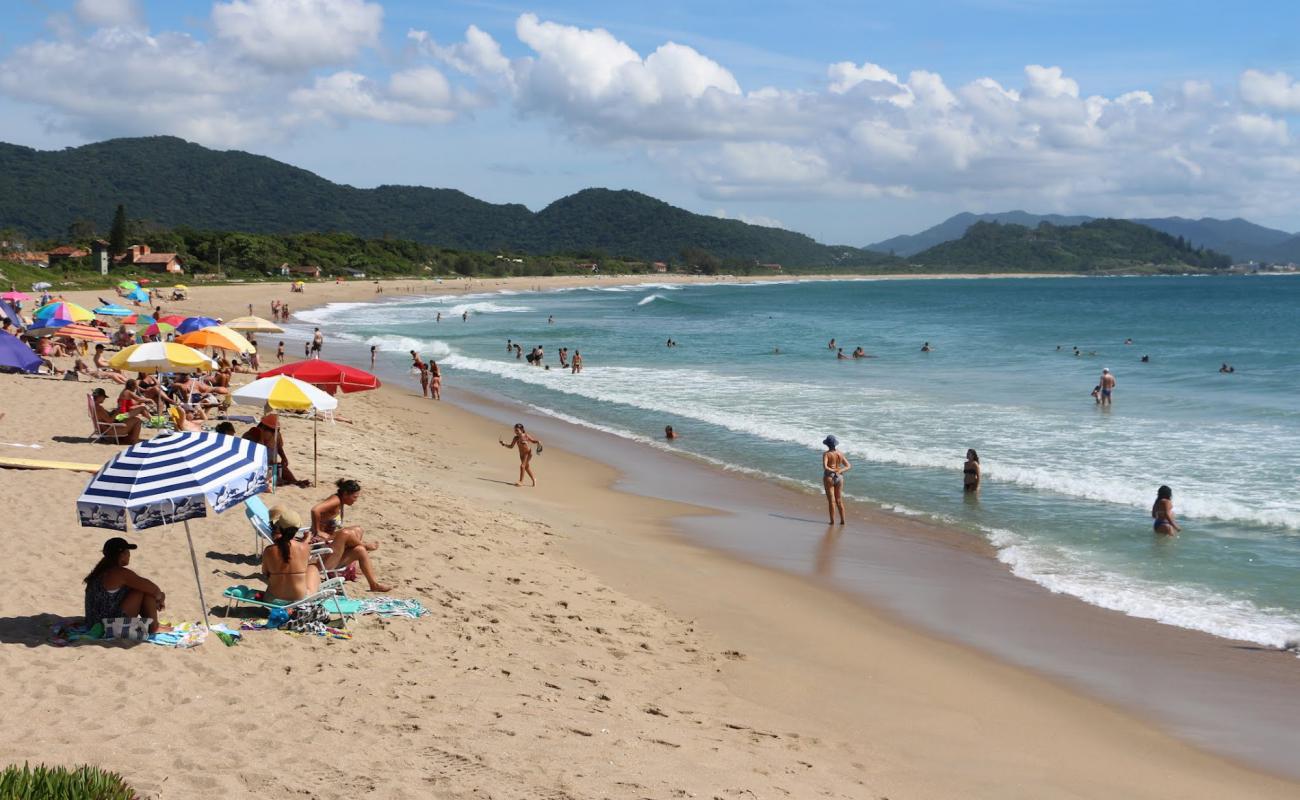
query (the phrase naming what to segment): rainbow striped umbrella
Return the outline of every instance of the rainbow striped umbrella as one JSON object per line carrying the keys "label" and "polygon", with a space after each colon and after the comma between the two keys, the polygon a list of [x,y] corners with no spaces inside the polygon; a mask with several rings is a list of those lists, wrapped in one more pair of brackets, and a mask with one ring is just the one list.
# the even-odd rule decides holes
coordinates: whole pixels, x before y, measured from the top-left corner
{"label": "rainbow striped umbrella", "polygon": [[58,336],[94,342],[108,343],[110,339],[99,329],[89,325],[59,320],[55,320],[46,325],[38,321],[37,326],[27,331],[30,336]]}
{"label": "rainbow striped umbrella", "polygon": [[38,322],[44,322],[50,320],[63,320],[79,322],[88,322],[94,319],[94,314],[87,309],[74,303],[63,301],[58,301],[38,308],[33,314],[33,318]]}

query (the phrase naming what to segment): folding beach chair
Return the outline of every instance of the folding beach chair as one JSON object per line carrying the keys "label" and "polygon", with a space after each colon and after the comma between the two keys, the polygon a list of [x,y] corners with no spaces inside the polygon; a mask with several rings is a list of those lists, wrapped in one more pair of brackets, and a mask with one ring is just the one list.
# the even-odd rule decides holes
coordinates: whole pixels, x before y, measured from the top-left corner
{"label": "folding beach chair", "polygon": [[232,605],[250,605],[270,610],[275,609],[293,610],[311,604],[319,604],[330,614],[341,618],[345,629],[348,614],[345,607],[346,598],[341,594],[343,578],[333,578],[322,582],[317,592],[299,600],[291,602],[270,598],[264,592],[242,585],[228,587],[222,594],[227,599],[226,616],[229,617]]}
{"label": "folding beach chair", "polygon": [[91,443],[98,443],[106,437],[107,433],[103,428],[104,423],[101,423],[95,411],[96,405],[92,394],[86,395],[88,413],[92,424],[92,433],[90,439]]}

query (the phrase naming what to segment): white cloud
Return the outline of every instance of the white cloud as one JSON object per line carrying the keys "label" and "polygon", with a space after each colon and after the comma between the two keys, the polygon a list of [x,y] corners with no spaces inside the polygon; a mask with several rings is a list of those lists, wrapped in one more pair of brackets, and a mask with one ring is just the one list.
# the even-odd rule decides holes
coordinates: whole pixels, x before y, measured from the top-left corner
{"label": "white cloud", "polygon": [[331,122],[349,119],[363,119],[402,124],[435,124],[449,122],[456,117],[458,100],[446,78],[436,68],[422,67],[392,74],[386,87],[356,72],[345,71],[317,78],[312,87],[294,90],[288,99],[301,115],[315,120]]}
{"label": "white cloud", "polygon": [[138,24],[144,17],[138,0],[76,0],[73,9],[76,18],[85,24],[97,27],[106,27]]}
{"label": "white cloud", "polygon": [[717,208],[712,212],[712,216],[723,219],[730,219],[737,220],[752,225],[775,228],[788,228],[781,220],[769,216],[754,214],[754,215],[742,213],[730,213],[724,208]]}
{"label": "white cloud", "polygon": [[1246,102],[1259,107],[1287,112],[1300,112],[1300,83],[1295,82],[1285,71],[1268,74],[1252,69],[1246,71],[1241,75],[1239,83],[1241,95]]}
{"label": "white cloud", "polygon": [[216,35],[253,61],[273,68],[302,69],[350,62],[362,49],[376,45],[382,27],[383,9],[379,4],[362,0],[230,0],[213,4],[211,19]]}
{"label": "white cloud", "polygon": [[446,46],[439,46],[426,31],[413,29],[408,31],[407,37],[416,42],[429,54],[445,62],[460,72],[479,78],[491,79],[499,77],[510,77],[510,61],[503,55],[498,43],[489,35],[473,24],[467,28],[465,42]]}

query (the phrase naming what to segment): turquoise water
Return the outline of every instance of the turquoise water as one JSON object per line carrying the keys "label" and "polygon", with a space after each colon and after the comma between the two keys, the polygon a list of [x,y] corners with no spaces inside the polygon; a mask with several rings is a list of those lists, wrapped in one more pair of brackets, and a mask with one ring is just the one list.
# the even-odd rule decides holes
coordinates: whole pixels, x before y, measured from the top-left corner
{"label": "turquoise water", "polygon": [[[853,463],[846,494],[903,513],[930,516],[990,541],[1014,574],[1103,607],[1213,634],[1278,646],[1300,635],[1300,318],[1300,279],[1280,278],[1174,278],[859,281],[623,287],[399,299],[378,304],[336,304],[297,315],[332,332],[331,340],[381,346],[383,369],[403,372],[413,348],[440,361],[447,384],[504,396],[554,415],[660,445],[665,424],[684,434],[671,447],[733,467],[798,481],[820,492],[820,440],[833,432]],[[1158,484],[1170,484],[1184,535],[1171,539],[1153,537],[1149,512]],[[962,495],[961,470],[967,446],[980,451],[986,481],[978,500]],[[545,348],[551,371],[529,367],[505,352],[506,338]],[[1112,409],[1099,409],[1089,395],[1103,367],[1110,367],[1119,381]],[[558,347],[582,351],[586,368],[580,376],[558,369]],[[834,336],[847,354],[860,344],[874,359],[837,361],[826,343]],[[1222,361],[1236,366],[1234,375],[1217,372]]]}

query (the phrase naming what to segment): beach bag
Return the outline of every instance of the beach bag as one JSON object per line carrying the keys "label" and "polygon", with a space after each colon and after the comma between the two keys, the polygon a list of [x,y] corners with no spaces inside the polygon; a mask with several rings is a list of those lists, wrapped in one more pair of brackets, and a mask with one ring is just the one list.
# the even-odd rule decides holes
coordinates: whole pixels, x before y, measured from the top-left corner
{"label": "beach bag", "polygon": [[149,621],[139,617],[128,618],[120,617],[118,618],[104,618],[102,622],[104,627],[105,638],[112,639],[122,639],[130,641],[146,641],[149,637]]}

